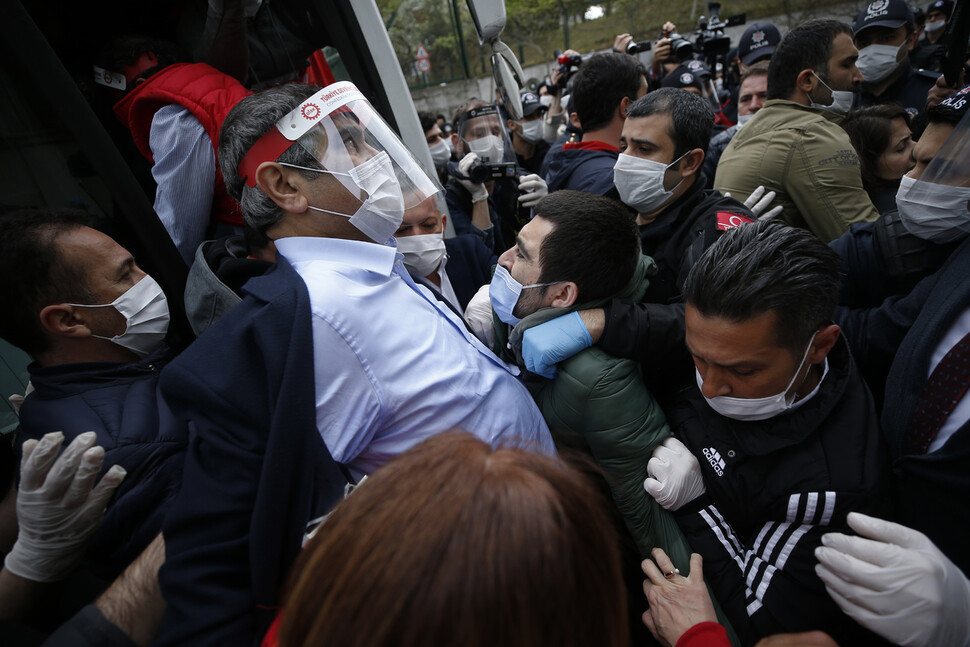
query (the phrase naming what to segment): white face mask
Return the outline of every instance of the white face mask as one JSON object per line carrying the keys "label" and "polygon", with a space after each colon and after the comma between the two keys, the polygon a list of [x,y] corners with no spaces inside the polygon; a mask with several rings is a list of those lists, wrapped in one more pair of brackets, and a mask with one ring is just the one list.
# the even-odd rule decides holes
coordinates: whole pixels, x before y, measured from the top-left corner
{"label": "white face mask", "polygon": [[651,213],[659,209],[666,204],[683,181],[683,179],[669,191],[665,189],[663,183],[666,170],[680,161],[687,153],[667,165],[660,162],[639,158],[625,153],[620,153],[614,166],[614,183],[622,201],[642,214]]}
{"label": "white face mask", "polygon": [[[763,398],[740,398],[728,396],[718,396],[711,398],[703,396],[707,403],[719,414],[725,417],[741,421],[757,421],[772,418],[785,412],[792,407],[795,397],[795,392],[789,397],[788,392],[792,387],[806,360],[817,331],[807,346],[803,357],[789,383],[781,393]],[[695,367],[697,386],[703,395],[703,378]]]}
{"label": "white face mask", "polygon": [[438,269],[445,254],[445,244],[441,233],[406,236],[396,238],[398,249],[404,256],[403,263],[408,270],[419,277],[426,277]]}
{"label": "white face mask", "polygon": [[866,82],[871,83],[882,81],[892,74],[899,66],[899,55],[905,43],[901,46],[879,45],[875,44],[867,46],[859,50],[859,56],[856,64]]}
{"label": "white face mask", "polygon": [[811,107],[823,109],[841,114],[845,114],[851,109],[855,96],[855,92],[849,91],[837,91],[833,90],[813,72],[812,73],[818,81],[829,90],[832,96],[832,102],[828,105],[816,104],[809,94]]}
{"label": "white face mask", "polygon": [[925,23],[925,31],[930,32],[937,32],[945,26],[946,22],[945,20],[939,20],[931,22]]}
{"label": "white face mask", "polygon": [[737,125],[738,129],[744,126],[755,114],[748,114],[746,115],[739,115]]}
{"label": "white face mask", "polygon": [[470,151],[476,154],[482,162],[491,163],[501,163],[504,155],[504,142],[501,137],[493,135],[487,135],[487,136],[472,140],[467,142]]}
{"label": "white face mask", "polygon": [[520,137],[525,141],[532,144],[536,143],[542,138],[543,124],[541,119],[536,119],[536,120],[520,123],[522,130]]}
{"label": "white face mask", "polygon": [[434,165],[438,168],[444,167],[451,157],[451,150],[445,142],[445,140],[440,140],[429,148],[433,161]]}
{"label": "white face mask", "polygon": [[144,357],[157,348],[167,334],[170,318],[167,300],[159,284],[150,276],[146,275],[111,303],[95,305],[85,304],[65,304],[77,307],[93,308],[104,307],[114,307],[126,320],[126,329],[122,334],[112,337],[91,334],[96,338],[105,339],[130,350],[140,357]]}
{"label": "white face mask", "polygon": [[553,95],[544,95],[540,97],[540,103],[546,108],[550,107],[553,102]]}
{"label": "white face mask", "polygon": [[[970,231],[970,187],[932,184],[902,176],[896,198],[896,202],[901,222],[909,233],[919,238],[941,244],[952,242],[966,236]],[[918,191],[912,191],[915,185],[920,187]]]}
{"label": "white face mask", "polygon": [[394,171],[392,162],[386,151],[381,152],[346,173],[303,167],[284,163],[280,165],[311,171],[336,175],[348,175],[358,187],[366,193],[367,197],[354,214],[350,215],[308,205],[308,209],[349,218],[351,224],[374,241],[383,244],[389,241],[402,222],[405,206],[402,191]]}
{"label": "white face mask", "polygon": [[524,286],[514,279],[505,267],[501,264],[497,265],[490,284],[489,294],[492,307],[499,319],[508,325],[515,326],[521,320],[512,313],[519,299],[522,290],[548,286],[554,283],[540,283]]}

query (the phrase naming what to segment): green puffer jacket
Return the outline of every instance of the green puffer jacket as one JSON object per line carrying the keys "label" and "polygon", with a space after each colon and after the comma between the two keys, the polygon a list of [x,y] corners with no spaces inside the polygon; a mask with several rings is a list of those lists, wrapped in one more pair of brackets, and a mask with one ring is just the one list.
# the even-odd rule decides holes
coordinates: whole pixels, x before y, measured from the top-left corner
{"label": "green puffer jacket", "polygon": [[[690,548],[672,515],[660,507],[644,489],[643,483],[647,476],[647,464],[656,445],[671,435],[662,410],[644,385],[639,364],[635,360],[617,358],[594,346],[559,364],[557,377],[553,381],[533,375],[527,384],[551,431],[557,446],[577,449],[591,456],[603,471],[610,486],[613,498],[644,559],[650,557],[651,549],[658,546],[664,549],[682,573],[688,573]],[[515,361],[521,368],[521,341],[524,330],[548,320],[576,310],[603,307],[610,298],[591,303],[577,304],[569,308],[544,308],[524,318],[514,328],[506,341],[507,326],[496,319],[496,348],[506,361]],[[633,277],[615,297],[639,300],[648,287],[648,277],[657,273],[656,263],[649,256],[642,256]]]}

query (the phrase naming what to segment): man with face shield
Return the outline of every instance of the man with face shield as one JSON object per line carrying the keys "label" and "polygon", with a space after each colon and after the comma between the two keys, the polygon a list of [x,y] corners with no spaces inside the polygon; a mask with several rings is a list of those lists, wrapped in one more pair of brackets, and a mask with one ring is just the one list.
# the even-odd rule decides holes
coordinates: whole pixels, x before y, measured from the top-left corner
{"label": "man with face shield", "polygon": [[251,644],[264,634],[272,619],[280,586],[306,534],[342,494],[347,481],[355,482],[423,439],[449,429],[466,429],[492,444],[510,443],[539,451],[554,451],[548,429],[513,367],[502,362],[469,333],[460,318],[409,277],[392,239],[406,210],[434,196],[440,189],[353,84],[341,81],[324,88],[286,84],[240,101],[227,118],[220,137],[220,160],[226,184],[240,202],[246,222],[275,241],[278,262],[270,272],[247,282],[244,300],[211,327],[161,375],[160,394],[174,426],[189,429],[191,450],[184,467],[183,487],[165,526],[166,564],[159,577],[168,605],[158,644]]}
{"label": "man with face shield", "polygon": [[914,70],[909,60],[909,53],[913,50],[916,40],[916,35],[913,14],[905,0],[875,0],[858,14],[852,26],[854,43],[860,52],[856,64],[864,80],[856,105],[861,106],[886,103],[896,103],[904,107],[914,116],[924,110],[928,93],[935,83],[939,73]]}
{"label": "man with face shield", "polygon": [[450,177],[446,186],[446,200],[456,234],[471,233],[478,235],[494,253],[499,254],[507,249],[516,232],[525,220],[518,215],[520,205],[527,210],[548,192],[545,182],[536,174],[521,175],[516,163],[516,154],[504,125],[502,114],[498,107],[473,97],[455,112],[455,130],[452,140],[460,162],[448,166]]}

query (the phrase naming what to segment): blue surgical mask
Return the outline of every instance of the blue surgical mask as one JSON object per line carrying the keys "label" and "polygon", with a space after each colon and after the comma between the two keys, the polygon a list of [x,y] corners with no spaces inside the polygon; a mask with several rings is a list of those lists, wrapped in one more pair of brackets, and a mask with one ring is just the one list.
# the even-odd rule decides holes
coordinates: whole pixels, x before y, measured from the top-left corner
{"label": "blue surgical mask", "polygon": [[521,320],[512,313],[519,299],[522,290],[552,285],[554,283],[540,283],[524,286],[514,279],[503,265],[498,265],[490,283],[489,294],[492,307],[499,319],[508,325],[515,326]]}

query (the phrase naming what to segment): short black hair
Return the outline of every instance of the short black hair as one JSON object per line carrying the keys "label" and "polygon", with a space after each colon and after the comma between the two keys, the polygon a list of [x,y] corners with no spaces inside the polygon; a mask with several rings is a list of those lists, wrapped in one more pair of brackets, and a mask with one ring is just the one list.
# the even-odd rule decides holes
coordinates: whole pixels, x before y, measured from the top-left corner
{"label": "short black hair", "polygon": [[710,140],[715,118],[713,109],[709,102],[697,95],[681,89],[669,88],[660,88],[647,94],[634,102],[626,113],[628,118],[640,118],[658,114],[665,114],[671,117],[673,129],[669,134],[675,145],[674,159],[677,159],[687,152],[696,148],[702,149],[706,154]]}
{"label": "short black hair", "polygon": [[0,302],[4,303],[4,313],[0,320],[0,337],[36,358],[50,347],[50,341],[40,324],[39,315],[41,310],[48,305],[60,303],[93,303],[95,297],[87,286],[83,270],[66,261],[58,249],[58,238],[65,233],[92,224],[93,220],[86,212],[64,209],[32,209],[15,211],[0,216],[0,295]]}
{"label": "short black hair", "polygon": [[743,225],[727,231],[702,255],[691,269],[684,285],[685,302],[696,309],[705,317],[717,317],[740,323],[770,311],[776,312],[777,344],[789,350],[796,359],[800,357],[813,333],[831,321],[839,298],[840,278],[840,256],[809,231],[772,221],[761,221]]}
{"label": "short black hair", "polygon": [[435,117],[427,112],[418,112],[418,115],[422,130],[425,135],[436,126],[438,125]]}
{"label": "short black hair", "polygon": [[840,34],[847,34],[851,39],[853,35],[850,26],[837,20],[818,19],[805,22],[795,27],[786,34],[771,57],[768,73],[767,90],[767,99],[789,99],[795,91],[797,75],[804,69],[812,69],[823,81],[828,82],[828,66],[834,40]]}
{"label": "short black hair", "polygon": [[590,302],[609,297],[619,292],[633,276],[641,254],[638,231],[634,218],[625,206],[607,197],[578,191],[563,190],[550,193],[535,205],[535,217],[552,222],[556,226],[545,238],[539,250],[539,258],[542,268],[538,282],[546,283],[568,280],[577,284],[579,302]]}
{"label": "short black hair", "polygon": [[593,55],[589,60],[582,63],[573,80],[572,100],[583,130],[587,132],[599,129],[609,124],[615,111],[625,96],[635,101],[642,86],[645,68],[635,57],[610,52]]}

